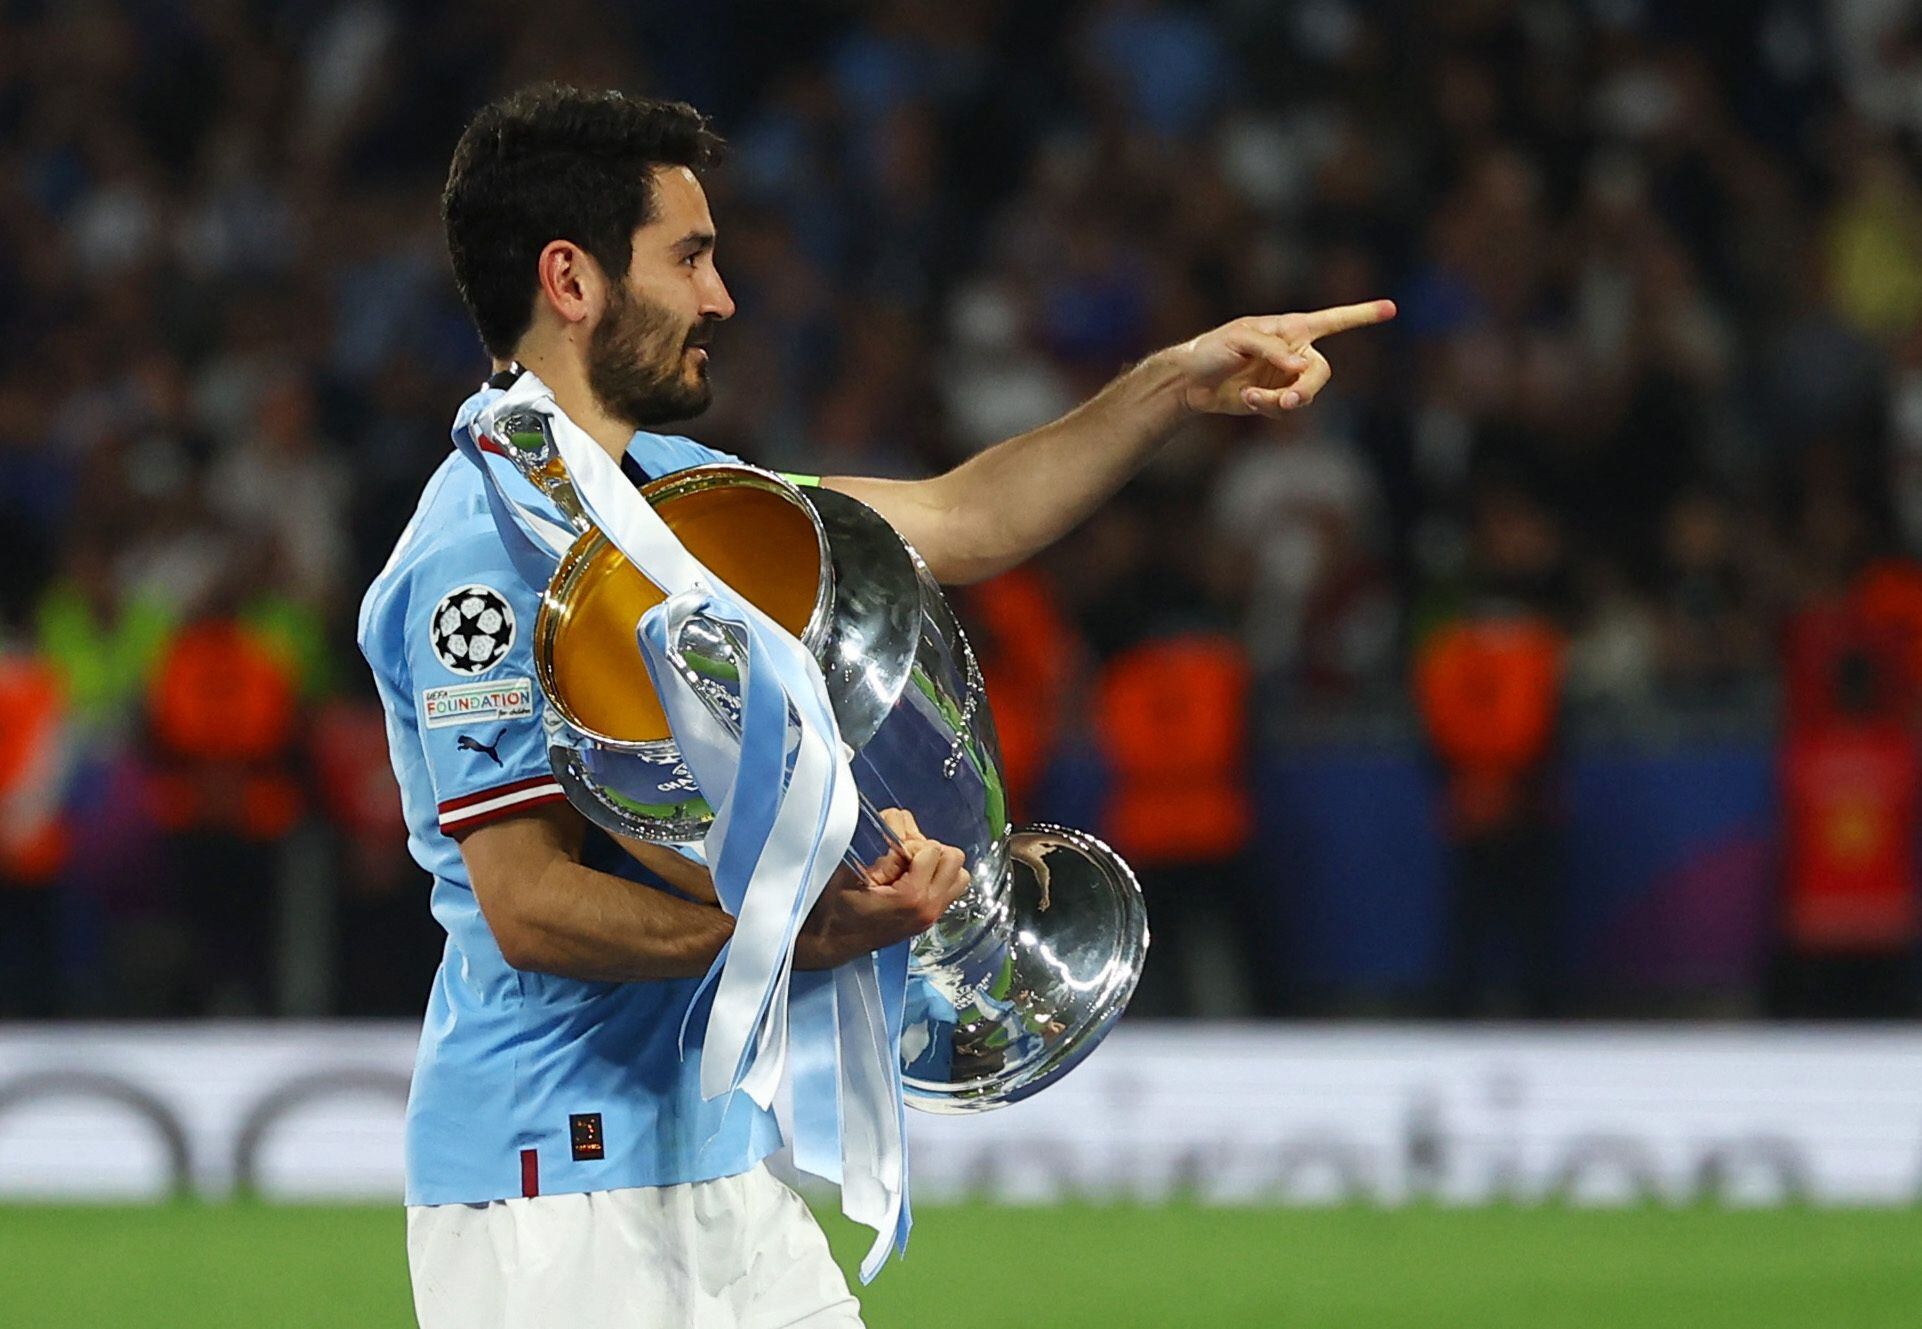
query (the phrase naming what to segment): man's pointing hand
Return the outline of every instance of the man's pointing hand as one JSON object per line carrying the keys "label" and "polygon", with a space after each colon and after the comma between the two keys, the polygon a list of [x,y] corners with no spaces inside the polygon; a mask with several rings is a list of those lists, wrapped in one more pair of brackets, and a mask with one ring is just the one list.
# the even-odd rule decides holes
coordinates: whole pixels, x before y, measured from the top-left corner
{"label": "man's pointing hand", "polygon": [[1190,411],[1234,415],[1258,414],[1274,417],[1311,402],[1330,377],[1331,368],[1314,341],[1335,333],[1385,322],[1396,316],[1396,305],[1384,299],[1309,312],[1239,318],[1162,353],[1178,376],[1183,403]]}

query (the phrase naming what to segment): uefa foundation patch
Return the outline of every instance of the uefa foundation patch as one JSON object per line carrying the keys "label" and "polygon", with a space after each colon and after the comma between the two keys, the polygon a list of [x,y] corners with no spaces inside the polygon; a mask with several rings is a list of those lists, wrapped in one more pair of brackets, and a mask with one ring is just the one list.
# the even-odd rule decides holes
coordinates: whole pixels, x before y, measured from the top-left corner
{"label": "uefa foundation patch", "polygon": [[497,680],[426,689],[421,694],[422,715],[427,729],[466,723],[529,718],[533,713],[533,684],[528,678],[509,678]]}

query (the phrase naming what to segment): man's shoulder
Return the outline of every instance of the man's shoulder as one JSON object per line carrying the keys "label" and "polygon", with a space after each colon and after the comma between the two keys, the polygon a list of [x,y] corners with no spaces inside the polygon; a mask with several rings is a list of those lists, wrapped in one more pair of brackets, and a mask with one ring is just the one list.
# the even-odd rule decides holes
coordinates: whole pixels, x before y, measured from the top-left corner
{"label": "man's shoulder", "polygon": [[655,477],[699,466],[720,463],[739,463],[740,458],[736,455],[715,449],[686,436],[661,434],[638,431],[629,445],[628,455],[647,473]]}

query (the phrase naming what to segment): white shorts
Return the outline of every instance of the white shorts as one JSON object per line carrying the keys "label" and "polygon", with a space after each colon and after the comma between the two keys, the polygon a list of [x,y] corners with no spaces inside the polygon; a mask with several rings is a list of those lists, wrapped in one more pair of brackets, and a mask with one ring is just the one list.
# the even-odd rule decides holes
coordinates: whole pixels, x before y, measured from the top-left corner
{"label": "white shorts", "polygon": [[748,1173],[716,1180],[671,1186],[519,1198],[474,1205],[410,1206],[407,1211],[408,1252],[420,1329],[775,1329],[785,1326],[860,1329],[859,1307],[831,1255],[824,1235],[800,1197],[758,1164]]}

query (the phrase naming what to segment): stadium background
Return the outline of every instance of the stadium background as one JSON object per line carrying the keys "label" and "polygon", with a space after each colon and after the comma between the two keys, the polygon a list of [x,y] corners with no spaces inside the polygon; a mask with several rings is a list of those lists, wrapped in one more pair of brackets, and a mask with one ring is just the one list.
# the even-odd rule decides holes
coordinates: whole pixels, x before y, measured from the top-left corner
{"label": "stadium background", "polygon": [[[715,337],[716,405],[694,432],[764,465],[819,472],[924,473],[1067,408],[1134,357],[1236,314],[1395,296],[1399,322],[1329,344],[1334,386],[1299,418],[1195,423],[1123,497],[1027,570],[965,594],[1024,814],[1099,828],[1142,867],[1158,941],[1142,994],[1105,1059],[1150,1083],[1171,1073],[1156,1020],[1206,1020],[1215,1062],[1182,1072],[1229,1095],[1241,1058],[1275,1071],[1228,1135],[1267,1112],[1341,1122],[1364,1071],[1314,1072],[1330,1046],[1398,1085],[1443,1084],[1438,1123],[1394,1135],[1430,1143],[1438,1184],[1236,1182],[1234,1161],[1136,1186],[1153,1138],[1113,1137],[1110,1185],[1023,1188],[1016,1164],[926,1210],[912,1260],[873,1289],[874,1323],[955,1323],[995,1306],[1037,1323],[1909,1324],[1922,1309],[1916,954],[1922,691],[1922,19],[1896,0],[1668,6],[1624,0],[1453,3],[710,3],[0,3],[0,714],[0,1081],[106,1073],[137,1084],[188,1039],[238,1058],[328,1020],[414,1018],[439,946],[401,831],[373,689],[351,646],[353,613],[484,365],[445,271],[435,198],[461,123],[495,92],[545,76],[685,97],[715,117],[734,154],[709,183],[739,316]],[[1,1320],[26,1324],[406,1322],[394,1212],[178,1201],[149,1209],[0,1207]],[[1449,1075],[1499,1086],[1545,1037],[1533,1085],[1557,1084],[1563,1056],[1599,1056],[1584,1102],[1633,1105],[1656,1162],[1586,1197],[1539,1169],[1452,1196],[1440,1158],[1506,1130],[1525,1142],[1623,1139],[1619,1121],[1463,1126]],[[0,1114],[0,1194],[169,1194],[169,1170],[134,1116],[72,1081]],[[1806,1146],[1808,1169],[1762,1162],[1755,1194],[1700,1161],[1721,1131]],[[366,1120],[321,1115],[292,1156],[352,1148]],[[1663,1078],[1695,1054],[1749,1058],[1725,1079]],[[1885,1108],[1875,1125],[1840,1128],[1845,1100]],[[1812,1066],[1844,1096],[1796,1098]],[[1823,1169],[1853,1148],[1883,1167]]]}

